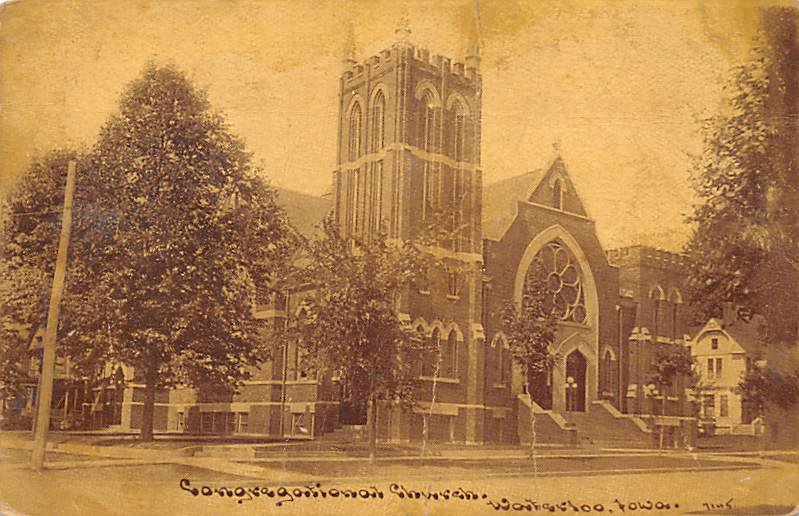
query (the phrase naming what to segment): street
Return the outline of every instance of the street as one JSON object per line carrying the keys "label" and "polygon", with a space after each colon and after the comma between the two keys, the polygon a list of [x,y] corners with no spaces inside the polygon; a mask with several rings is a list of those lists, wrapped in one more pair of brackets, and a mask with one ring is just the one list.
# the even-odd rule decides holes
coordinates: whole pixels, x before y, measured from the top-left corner
{"label": "street", "polygon": [[[344,514],[368,512],[379,514],[490,514],[495,512],[645,514],[789,514],[796,504],[799,481],[797,457],[794,453],[767,459],[726,455],[697,458],[696,467],[706,469],[690,471],[684,454],[668,457],[650,454],[619,461],[617,470],[583,459],[571,460],[568,468],[554,458],[540,457],[535,474],[532,465],[518,459],[450,461],[437,463],[387,460],[371,465],[364,461],[241,461],[188,458],[174,458],[158,463],[133,459],[110,459],[53,453],[47,455],[48,470],[35,474],[28,468],[29,451],[18,449],[0,449],[0,494],[3,514],[82,514],[219,514],[233,512],[244,514]],[[583,469],[597,465],[604,473]]]}

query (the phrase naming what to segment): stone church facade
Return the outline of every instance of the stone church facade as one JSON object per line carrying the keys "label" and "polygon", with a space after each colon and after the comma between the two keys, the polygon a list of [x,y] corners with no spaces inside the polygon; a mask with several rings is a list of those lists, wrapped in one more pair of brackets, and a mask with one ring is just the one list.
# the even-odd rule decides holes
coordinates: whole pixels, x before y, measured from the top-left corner
{"label": "stone church facade", "polygon": [[[668,443],[677,445],[691,440],[696,427],[683,378],[661,393],[647,386],[656,347],[683,346],[688,324],[681,293],[684,267],[680,255],[639,246],[605,251],[597,237],[595,223],[570,178],[568,168],[557,148],[544,167],[483,187],[481,164],[481,78],[478,54],[457,63],[402,41],[361,63],[350,62],[340,81],[337,167],[334,173],[334,212],[341,229],[350,235],[364,237],[382,227],[391,238],[405,240],[417,237],[427,224],[444,221],[454,237],[435,251],[448,265],[402,295],[401,317],[443,347],[438,375],[431,364],[423,364],[418,379],[420,398],[414,410],[385,406],[378,411],[379,439],[393,441],[431,440],[462,443],[523,442],[530,438],[530,413],[535,414],[539,442],[593,441],[651,446],[660,427],[665,428]],[[182,389],[159,393],[156,409],[156,431],[306,437],[321,437],[349,421],[334,378],[311,378],[303,372],[299,351],[290,345],[267,363],[234,395]],[[528,388],[513,362],[499,315],[504,305],[520,302],[525,279],[534,262],[544,268],[553,304],[560,318],[554,350],[557,358],[550,375]],[[93,414],[100,399],[113,399],[115,420],[121,430],[140,427],[142,388],[123,373],[128,382],[123,395],[85,400]],[[257,310],[266,325],[281,324],[300,312],[300,296],[278,296]]]}

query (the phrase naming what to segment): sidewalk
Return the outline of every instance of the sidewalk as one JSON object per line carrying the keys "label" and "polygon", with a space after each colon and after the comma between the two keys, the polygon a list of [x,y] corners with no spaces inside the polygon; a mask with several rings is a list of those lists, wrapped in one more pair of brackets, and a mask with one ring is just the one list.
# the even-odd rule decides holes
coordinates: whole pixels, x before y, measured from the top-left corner
{"label": "sidewalk", "polygon": [[[350,469],[362,467],[369,469],[368,449],[364,443],[312,443],[217,444],[201,446],[212,450],[211,454],[196,455],[196,446],[157,449],[119,445],[93,445],[80,438],[70,439],[70,435],[56,434],[54,441],[48,442],[47,451],[85,457],[79,460],[68,456],[65,460],[47,461],[48,469],[74,469],[100,467],[176,464],[201,468],[241,477],[278,479],[285,482],[307,480],[315,465],[322,466],[325,470],[339,464],[338,468]],[[617,458],[620,462],[638,461],[649,462],[656,457],[695,462],[706,461],[728,464],[732,467],[743,463],[767,467],[785,463],[775,459],[799,456],[799,452],[793,450],[760,452],[690,452],[683,450],[599,449],[547,447],[536,450],[536,455],[541,461],[574,462],[575,466],[598,460],[605,461]],[[426,450],[433,453],[421,456],[421,448],[408,445],[381,445],[376,460],[384,468],[402,467],[419,468],[473,468],[480,462],[488,469],[529,459],[529,448],[525,446],[508,447],[486,446],[437,445]],[[29,433],[0,432],[0,448],[33,449]]]}

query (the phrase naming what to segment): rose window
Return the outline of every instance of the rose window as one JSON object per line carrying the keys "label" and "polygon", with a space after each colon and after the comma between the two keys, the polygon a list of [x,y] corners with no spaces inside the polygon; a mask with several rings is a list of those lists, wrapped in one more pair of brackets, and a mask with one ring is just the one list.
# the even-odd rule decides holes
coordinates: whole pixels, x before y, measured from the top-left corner
{"label": "rose window", "polygon": [[580,323],[585,323],[587,316],[582,278],[579,267],[573,255],[558,241],[551,241],[538,254],[535,259],[534,267],[529,270],[540,273],[546,285],[549,296],[547,300],[553,310],[562,320]]}

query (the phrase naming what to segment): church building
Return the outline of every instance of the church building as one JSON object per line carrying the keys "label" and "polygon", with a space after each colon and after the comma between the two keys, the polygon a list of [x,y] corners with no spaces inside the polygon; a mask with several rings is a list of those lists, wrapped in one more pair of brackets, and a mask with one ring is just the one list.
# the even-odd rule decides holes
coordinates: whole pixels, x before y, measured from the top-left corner
{"label": "church building", "polygon": [[[441,364],[423,363],[418,378],[420,397],[414,409],[384,406],[378,412],[379,439],[393,442],[430,440],[461,443],[526,442],[531,438],[531,414],[535,415],[537,441],[567,444],[595,442],[644,447],[656,445],[662,427],[669,445],[680,446],[692,440],[697,425],[682,377],[666,388],[654,388],[649,379],[657,347],[683,347],[688,317],[682,305],[683,258],[676,254],[639,246],[606,251],[598,239],[594,220],[575,187],[557,144],[544,166],[484,187],[481,166],[481,78],[479,54],[472,51],[462,63],[411,45],[405,38],[363,62],[350,61],[339,79],[338,152],[334,174],[333,205],[336,221],[347,235],[366,238],[380,227],[393,239],[412,240],[434,221],[444,221],[453,236],[434,251],[447,263],[446,270],[436,270],[401,296],[401,317],[441,348]],[[234,394],[180,388],[159,393],[156,406],[155,431],[318,438],[359,420],[358,408],[342,404],[334,378],[309,376],[303,371],[299,350],[290,345],[267,363]],[[554,365],[549,373],[528,386],[513,361],[500,316],[502,308],[521,301],[526,278],[534,270],[543,272],[558,322]],[[126,380],[125,389],[106,396],[102,387],[83,404],[91,420],[105,420],[95,413],[112,412],[115,428],[126,430],[140,428],[143,388],[128,371],[118,370],[112,376]],[[299,296],[277,296],[257,310],[268,326],[301,315]]]}

